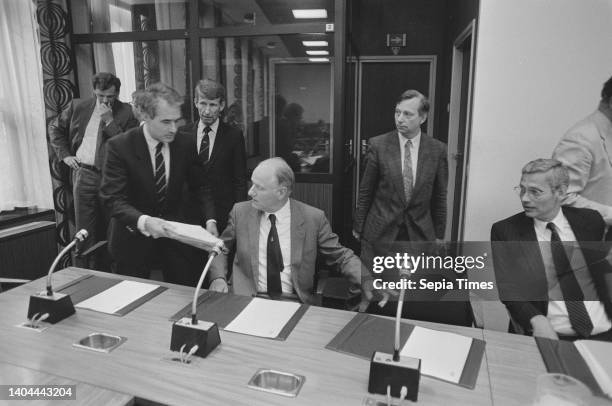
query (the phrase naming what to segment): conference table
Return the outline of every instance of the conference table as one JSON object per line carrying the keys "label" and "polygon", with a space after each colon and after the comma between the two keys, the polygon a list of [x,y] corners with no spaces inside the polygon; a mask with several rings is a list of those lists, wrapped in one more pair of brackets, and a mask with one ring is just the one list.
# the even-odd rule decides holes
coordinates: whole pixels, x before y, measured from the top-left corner
{"label": "conference table", "polygon": [[[189,365],[170,361],[171,317],[191,302],[194,288],[157,282],[168,289],[122,317],[77,308],[77,313],[40,332],[15,326],[25,321],[30,295],[44,289],[45,279],[39,279],[0,294],[0,356],[2,384],[21,384],[18,374],[10,374],[10,368],[31,370],[42,374],[77,382],[77,399],[66,404],[106,404],[103,400],[97,403],[88,400],[86,392],[98,390],[116,403],[144,400],[159,404],[182,405],[363,405],[368,398],[384,401],[384,396],[367,393],[369,361],[324,348],[332,338],[355,316],[354,312],[310,306],[285,342],[224,331],[220,331],[221,345],[205,358],[196,358]],[[531,403],[535,394],[536,377],[546,370],[533,338],[473,328],[414,321],[408,321],[416,325],[485,340],[486,346],[475,388],[471,389],[423,376],[420,382],[418,403],[424,405],[522,405]],[[291,398],[250,389],[247,385],[252,376],[263,367],[305,376],[305,382],[297,397]],[[74,348],[73,343],[94,332],[102,332],[128,338],[123,344],[110,353],[101,353]],[[89,274],[129,280],[140,279],[70,267],[54,274],[54,285],[59,286]]]}

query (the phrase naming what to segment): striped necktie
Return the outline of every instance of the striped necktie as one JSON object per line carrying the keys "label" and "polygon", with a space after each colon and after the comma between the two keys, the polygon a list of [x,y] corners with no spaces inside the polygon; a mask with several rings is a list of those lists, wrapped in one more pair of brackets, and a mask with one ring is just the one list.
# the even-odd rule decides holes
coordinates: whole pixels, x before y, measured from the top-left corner
{"label": "striped necktie", "polygon": [[564,298],[572,328],[582,337],[589,337],[593,329],[593,324],[587,312],[584,302],[584,296],[572,269],[556,227],[554,223],[550,222],[546,226],[551,232],[551,247],[552,255],[560,287]]}
{"label": "striped necktie", "polygon": [[203,131],[203,136],[200,145],[198,154],[202,163],[207,163],[209,159],[209,154],[210,140],[209,135],[210,131],[212,131],[210,127],[206,126]]}
{"label": "striped necktie", "polygon": [[156,194],[159,206],[163,206],[166,200],[167,184],[165,166],[164,157],[162,151],[164,144],[161,142],[159,142],[156,147],[155,160],[155,173],[154,177]]}
{"label": "striped necktie", "polygon": [[412,165],[411,152],[412,140],[408,139],[404,145],[404,152],[403,174],[402,172],[403,178],[404,193],[407,202],[409,202],[412,194],[413,186],[413,176]]}

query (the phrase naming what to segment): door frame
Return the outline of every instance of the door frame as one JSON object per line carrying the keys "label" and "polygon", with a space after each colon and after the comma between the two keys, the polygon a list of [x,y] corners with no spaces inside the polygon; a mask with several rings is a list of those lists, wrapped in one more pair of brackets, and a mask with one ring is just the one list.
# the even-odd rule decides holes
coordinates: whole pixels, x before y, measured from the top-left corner
{"label": "door frame", "polygon": [[[448,155],[449,161],[449,180],[448,185],[453,188],[447,202],[447,224],[451,224],[450,231],[447,227],[447,238],[456,241],[462,241],[464,231],[466,192],[468,180],[469,158],[469,146],[471,141],[472,108],[476,45],[476,21],[474,18],[456,38],[453,44],[450,100],[449,105]],[[461,49],[469,43],[471,51],[469,65],[469,70],[467,88],[467,98],[464,145],[458,146],[460,118],[460,108],[464,57],[464,53]],[[456,163],[458,159],[462,159],[463,174],[459,188],[455,188]],[[457,205],[457,213],[454,212]]]}
{"label": "door frame", "polygon": [[356,83],[355,84],[355,101],[354,132],[353,141],[351,144],[351,153],[355,163],[353,171],[353,190],[351,206],[355,211],[357,204],[360,180],[359,178],[361,163],[360,157],[363,146],[361,144],[361,110],[362,80],[363,65],[370,63],[396,63],[400,62],[407,63],[429,63],[429,86],[428,97],[430,104],[430,110],[428,114],[427,127],[427,134],[434,134],[435,101],[436,103],[435,93],[436,85],[437,59],[437,55],[410,55],[392,56],[386,55],[384,56],[370,56],[354,57],[349,59],[349,63],[354,63]]}

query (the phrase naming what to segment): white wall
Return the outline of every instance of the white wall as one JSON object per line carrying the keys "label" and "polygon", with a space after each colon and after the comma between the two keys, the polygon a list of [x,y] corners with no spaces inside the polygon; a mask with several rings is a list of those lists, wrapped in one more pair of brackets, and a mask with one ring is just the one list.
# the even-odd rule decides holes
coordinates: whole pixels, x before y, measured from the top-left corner
{"label": "white wall", "polygon": [[560,136],[575,122],[596,108],[603,82],[612,76],[612,0],[481,0],[476,54],[473,109],[473,118],[466,202],[464,240],[479,241],[489,239],[491,223],[521,211],[520,203],[512,188],[518,183],[522,166],[530,160],[541,157],[549,157]]}

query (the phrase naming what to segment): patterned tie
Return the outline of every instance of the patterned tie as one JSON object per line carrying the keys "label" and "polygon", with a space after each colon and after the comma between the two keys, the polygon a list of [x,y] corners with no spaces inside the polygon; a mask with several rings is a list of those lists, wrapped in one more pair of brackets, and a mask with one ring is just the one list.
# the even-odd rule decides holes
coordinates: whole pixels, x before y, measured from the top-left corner
{"label": "patterned tie", "polygon": [[556,227],[553,223],[548,223],[547,227],[551,232],[551,250],[556,271],[563,297],[569,299],[565,301],[572,328],[582,337],[589,337],[593,328],[592,322],[588,314],[583,300],[584,296],[572,269]]}
{"label": "patterned tie", "polygon": [[271,223],[271,227],[269,233],[267,243],[267,289],[268,295],[275,300],[281,296],[282,292],[280,273],[283,269],[283,261],[276,225],[276,218],[274,214],[270,214],[268,217]]}
{"label": "patterned tie", "polygon": [[206,126],[203,131],[203,136],[200,145],[198,154],[202,163],[207,163],[209,158],[209,150],[210,142],[209,135],[210,131],[212,131],[210,127]]}
{"label": "patterned tie", "polygon": [[408,139],[404,147],[405,154],[404,154],[403,177],[403,182],[405,197],[407,202],[409,202],[412,194],[413,186],[413,180],[412,163],[411,154],[412,140]]}
{"label": "patterned tie", "polygon": [[165,167],[164,157],[162,153],[163,143],[159,142],[156,147],[155,160],[155,173],[154,177],[155,183],[156,194],[158,201],[160,207],[163,207],[166,199],[166,193],[167,185]]}

